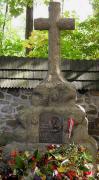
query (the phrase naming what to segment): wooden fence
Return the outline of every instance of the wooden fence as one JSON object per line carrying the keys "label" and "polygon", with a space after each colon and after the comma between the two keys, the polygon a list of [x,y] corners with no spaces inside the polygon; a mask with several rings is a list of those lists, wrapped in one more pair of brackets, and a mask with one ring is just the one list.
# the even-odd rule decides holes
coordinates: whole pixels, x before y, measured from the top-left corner
{"label": "wooden fence", "polygon": [[[37,86],[40,82],[42,80],[46,77],[48,69],[48,63],[47,59],[36,59],[28,58],[8,57],[0,57],[0,87],[3,88],[33,88]],[[99,60],[61,60],[61,71],[63,72],[63,76],[69,81],[75,85],[77,89],[99,89]]]}

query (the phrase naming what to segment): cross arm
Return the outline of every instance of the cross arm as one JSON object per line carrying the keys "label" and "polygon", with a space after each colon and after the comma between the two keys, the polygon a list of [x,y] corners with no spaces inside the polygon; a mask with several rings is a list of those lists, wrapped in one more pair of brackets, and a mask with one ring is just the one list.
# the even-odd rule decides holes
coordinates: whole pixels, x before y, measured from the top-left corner
{"label": "cross arm", "polygon": [[71,18],[63,18],[65,19],[60,19],[57,24],[58,24],[59,29],[64,30],[74,30],[75,28],[75,19]]}
{"label": "cross arm", "polygon": [[49,28],[49,23],[48,18],[37,18],[39,19],[35,19],[34,22],[34,28],[37,30],[48,30]]}

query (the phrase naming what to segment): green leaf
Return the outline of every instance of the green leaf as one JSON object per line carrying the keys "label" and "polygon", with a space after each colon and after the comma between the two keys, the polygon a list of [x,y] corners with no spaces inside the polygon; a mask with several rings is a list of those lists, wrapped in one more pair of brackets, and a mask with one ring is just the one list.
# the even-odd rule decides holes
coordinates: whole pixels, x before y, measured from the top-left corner
{"label": "green leaf", "polygon": [[41,156],[41,155],[38,150],[35,150],[34,153],[34,157],[37,159],[35,160],[40,160]]}
{"label": "green leaf", "polygon": [[18,156],[15,158],[16,166],[16,168],[23,169],[25,168],[24,159],[23,161],[22,157]]}
{"label": "green leaf", "polygon": [[90,170],[84,166],[80,165],[79,168],[81,170],[85,172]]}

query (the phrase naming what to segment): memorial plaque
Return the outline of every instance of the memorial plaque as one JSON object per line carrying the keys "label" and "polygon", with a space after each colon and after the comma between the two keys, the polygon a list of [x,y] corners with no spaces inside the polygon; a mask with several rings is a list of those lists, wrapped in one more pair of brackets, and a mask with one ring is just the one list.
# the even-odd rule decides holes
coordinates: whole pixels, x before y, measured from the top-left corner
{"label": "memorial plaque", "polygon": [[39,142],[42,143],[51,143],[60,144],[62,143],[63,127],[63,118],[59,115],[54,113],[44,112],[46,113],[42,113],[40,116],[39,125]]}

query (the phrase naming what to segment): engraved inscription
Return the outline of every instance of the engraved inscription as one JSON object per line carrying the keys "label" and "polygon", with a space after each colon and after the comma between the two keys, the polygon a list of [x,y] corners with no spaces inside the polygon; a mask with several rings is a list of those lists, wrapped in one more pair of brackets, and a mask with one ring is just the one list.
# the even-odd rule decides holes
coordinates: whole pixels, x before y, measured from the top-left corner
{"label": "engraved inscription", "polygon": [[40,116],[39,125],[39,142],[42,143],[52,143],[61,144],[62,142],[63,126],[63,118],[57,114],[53,113],[45,112],[44,114],[43,112]]}

